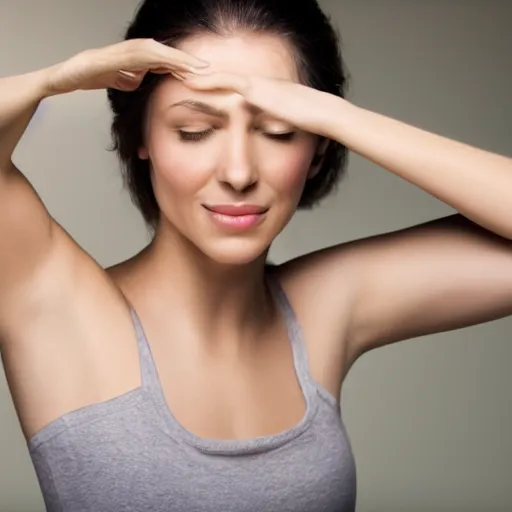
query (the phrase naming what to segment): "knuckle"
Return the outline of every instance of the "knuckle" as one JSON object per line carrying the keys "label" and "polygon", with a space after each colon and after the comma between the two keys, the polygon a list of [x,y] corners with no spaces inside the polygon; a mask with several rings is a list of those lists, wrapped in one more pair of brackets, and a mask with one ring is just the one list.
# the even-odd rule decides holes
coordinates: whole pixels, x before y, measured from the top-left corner
{"label": "knuckle", "polygon": [[137,53],[153,53],[155,50],[155,41],[152,39],[139,39],[134,49]]}
{"label": "knuckle", "polygon": [[154,39],[152,38],[148,38],[144,39],[143,43],[147,49],[154,51],[159,49],[161,45],[161,44]]}
{"label": "knuckle", "polygon": [[183,57],[183,53],[175,48],[171,47],[167,47],[165,52],[167,59],[173,63],[182,63],[185,61]]}
{"label": "knuckle", "polygon": [[147,52],[152,50],[151,40],[147,39],[131,39],[133,40],[126,41],[127,45],[126,49],[130,52],[136,54],[140,54],[144,52]]}

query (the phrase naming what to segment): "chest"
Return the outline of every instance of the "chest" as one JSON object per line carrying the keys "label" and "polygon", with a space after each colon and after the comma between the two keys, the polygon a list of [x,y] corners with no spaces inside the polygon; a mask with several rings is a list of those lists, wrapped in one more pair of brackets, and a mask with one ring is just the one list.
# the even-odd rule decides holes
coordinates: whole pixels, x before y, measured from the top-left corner
{"label": "chest", "polygon": [[216,439],[244,439],[275,434],[292,427],[301,421],[306,411],[306,403],[298,371],[298,355],[289,341],[286,334],[278,332],[275,336],[262,341],[259,346],[248,346],[236,351],[218,349],[207,352],[193,348],[194,344],[181,343],[177,346],[156,343],[151,346],[151,357],[141,361],[143,365],[154,369],[153,384],[162,398],[162,406],[183,429],[198,437]]}
{"label": "chest", "polygon": [[169,512],[178,511],[228,511],[247,512],[255,510],[304,512],[308,511],[351,512],[355,509],[356,484],[354,463],[348,440],[336,410],[320,404],[306,427],[287,439],[273,436],[261,439],[259,447],[253,441],[239,441],[222,445],[226,449],[219,449],[214,445],[204,445],[199,449],[168,428],[155,407],[141,391],[117,406],[111,407],[108,414],[98,414],[93,421],[70,421],[66,430],[33,452],[33,458],[49,511],[60,510],[112,510]]}
{"label": "chest", "polygon": [[[203,341],[187,340],[187,333],[175,332],[170,336],[169,330],[145,329],[142,343],[149,345],[150,355],[140,364],[155,367],[153,379],[161,389],[163,407],[172,414],[178,424],[186,430],[199,437],[215,439],[246,439],[279,433],[299,423],[307,411],[302,379],[313,379],[336,398],[339,394],[342,365],[335,364],[320,344],[316,349],[306,344],[301,332],[291,332],[290,325],[285,322],[279,322],[255,342],[245,344],[243,339],[231,345],[238,346],[239,350],[231,350],[216,340],[210,340],[209,350],[205,350]],[[161,339],[161,331],[166,333],[166,339]]]}

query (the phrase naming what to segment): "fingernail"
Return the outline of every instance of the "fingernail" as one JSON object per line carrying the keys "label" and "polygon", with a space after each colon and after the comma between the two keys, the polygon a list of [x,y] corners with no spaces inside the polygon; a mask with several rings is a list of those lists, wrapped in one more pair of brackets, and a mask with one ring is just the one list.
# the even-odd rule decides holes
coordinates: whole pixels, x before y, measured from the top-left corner
{"label": "fingernail", "polygon": [[136,78],[136,75],[133,73],[128,71],[122,70],[118,70],[118,74],[119,74],[124,77],[132,80]]}

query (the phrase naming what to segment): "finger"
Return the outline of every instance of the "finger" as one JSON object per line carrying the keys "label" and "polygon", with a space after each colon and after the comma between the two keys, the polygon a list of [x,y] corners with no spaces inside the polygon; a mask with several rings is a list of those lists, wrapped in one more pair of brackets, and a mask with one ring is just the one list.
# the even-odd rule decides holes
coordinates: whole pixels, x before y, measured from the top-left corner
{"label": "finger", "polygon": [[160,74],[164,75],[166,74],[179,75],[182,80],[187,76],[208,74],[213,71],[207,69],[205,70],[196,70],[192,71],[188,69],[178,68],[179,67],[172,68],[168,67],[166,68],[161,68],[151,69],[151,73],[156,74]]}
{"label": "finger", "polygon": [[226,73],[220,73],[218,72],[205,75],[188,75],[185,79],[184,84],[191,88],[198,90],[227,90],[235,92],[244,96],[247,96],[250,88],[250,79],[244,76]]}
{"label": "finger", "polygon": [[181,73],[176,71],[172,71],[170,74],[175,78],[180,81],[184,81],[185,79],[185,73]]}
{"label": "finger", "polygon": [[150,73],[158,75],[170,75],[181,80],[185,79],[184,78],[185,72],[181,72],[174,69],[166,68],[158,68],[156,69],[151,69]]}
{"label": "finger", "polygon": [[133,73],[126,71],[122,70],[118,70],[115,80],[114,84],[114,88],[124,91],[132,91],[137,89],[140,84],[141,80]]}
{"label": "finger", "polygon": [[149,71],[158,74],[166,74],[176,71],[180,73],[201,73],[208,72],[209,63],[177,49],[151,39],[134,39],[114,45],[102,50],[110,58],[101,60],[91,53],[91,60],[105,68],[98,70],[106,72],[113,67],[122,69],[125,78],[130,79],[132,74],[138,75]]}
{"label": "finger", "polygon": [[162,67],[170,66],[174,68],[177,67],[183,70],[192,72],[204,69],[209,67],[210,63],[189,54],[185,52],[158,42],[152,40],[151,45],[153,50],[159,53],[165,60]]}
{"label": "finger", "polygon": [[137,79],[138,78],[135,72],[128,71],[124,70],[118,70],[118,74],[120,75],[120,78],[130,80],[132,81]]}

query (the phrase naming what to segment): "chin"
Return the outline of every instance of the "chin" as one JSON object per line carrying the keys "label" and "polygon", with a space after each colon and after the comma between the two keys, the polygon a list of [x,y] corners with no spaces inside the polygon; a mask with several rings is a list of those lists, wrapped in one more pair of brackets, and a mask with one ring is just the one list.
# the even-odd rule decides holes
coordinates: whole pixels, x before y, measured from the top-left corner
{"label": "chin", "polygon": [[240,266],[252,264],[259,259],[265,261],[269,246],[260,241],[243,239],[233,239],[229,240],[216,241],[210,244],[198,247],[203,253],[207,257],[218,264],[230,266]]}

